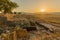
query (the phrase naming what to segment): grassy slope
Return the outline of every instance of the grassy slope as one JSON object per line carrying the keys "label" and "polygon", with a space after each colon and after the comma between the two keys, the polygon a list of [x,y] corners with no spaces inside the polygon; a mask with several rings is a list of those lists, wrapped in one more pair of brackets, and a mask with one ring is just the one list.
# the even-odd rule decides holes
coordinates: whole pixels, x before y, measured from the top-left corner
{"label": "grassy slope", "polygon": [[[60,23],[60,21],[56,21],[58,20],[60,20],[58,16],[58,19],[57,20],[55,19],[55,15],[47,15],[35,14],[21,14],[15,15],[15,17],[12,16],[14,15],[8,14],[7,16],[9,20],[14,20],[12,21],[16,20],[15,21],[17,20],[18,21],[22,22],[21,21],[25,20],[25,24],[27,21],[27,23],[31,23],[29,21],[35,22],[36,21],[40,21],[38,22],[44,21],[48,21],[52,22],[53,19],[53,22]],[[56,33],[49,34],[48,36],[48,34],[41,31],[42,30],[38,31],[41,32],[39,34],[35,32],[34,31],[35,36],[40,38],[41,36],[43,40],[54,40],[54,39],[58,40],[58,39],[56,39],[60,37],[60,31],[58,29],[54,31]],[[54,20],[53,18],[54,16]],[[9,15],[11,16],[8,16]],[[17,18],[18,19],[16,19],[16,18]],[[28,24],[28,26],[29,26],[29,25]],[[30,26],[31,26],[31,25],[30,24]],[[38,26],[38,25],[37,24],[37,26]],[[41,33],[42,33],[42,34],[41,35]],[[40,35],[40,36],[39,37],[39,35]],[[60,39],[59,39],[59,40],[60,40]]]}

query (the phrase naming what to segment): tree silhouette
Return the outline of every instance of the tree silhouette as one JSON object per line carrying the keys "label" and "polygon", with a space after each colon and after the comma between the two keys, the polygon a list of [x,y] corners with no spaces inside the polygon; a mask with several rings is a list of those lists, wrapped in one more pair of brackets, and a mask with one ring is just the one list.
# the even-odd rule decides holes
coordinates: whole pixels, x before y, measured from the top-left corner
{"label": "tree silhouette", "polygon": [[0,0],[0,11],[3,11],[5,13],[11,13],[14,8],[18,7],[18,5],[16,3],[9,0]]}

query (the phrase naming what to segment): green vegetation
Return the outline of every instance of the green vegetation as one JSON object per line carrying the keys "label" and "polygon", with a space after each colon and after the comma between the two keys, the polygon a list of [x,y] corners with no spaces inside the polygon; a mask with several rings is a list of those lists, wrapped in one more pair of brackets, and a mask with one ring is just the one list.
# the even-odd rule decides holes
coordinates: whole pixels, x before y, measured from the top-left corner
{"label": "green vegetation", "polygon": [[0,0],[0,11],[4,13],[11,13],[14,8],[18,7],[18,5],[16,3],[9,0]]}

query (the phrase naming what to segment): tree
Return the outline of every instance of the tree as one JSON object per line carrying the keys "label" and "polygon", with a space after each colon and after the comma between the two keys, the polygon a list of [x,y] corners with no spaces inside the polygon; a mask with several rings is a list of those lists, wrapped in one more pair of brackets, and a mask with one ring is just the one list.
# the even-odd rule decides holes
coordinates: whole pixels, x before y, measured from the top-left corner
{"label": "tree", "polygon": [[16,3],[9,0],[0,0],[0,11],[3,11],[5,13],[11,13],[14,8],[18,7],[18,5]]}

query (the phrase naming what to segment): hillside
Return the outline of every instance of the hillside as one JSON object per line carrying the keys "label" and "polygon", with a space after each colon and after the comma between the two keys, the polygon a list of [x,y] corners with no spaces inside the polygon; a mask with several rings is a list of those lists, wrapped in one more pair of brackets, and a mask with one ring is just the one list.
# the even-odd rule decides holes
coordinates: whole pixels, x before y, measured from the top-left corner
{"label": "hillside", "polygon": [[[14,33],[14,38],[9,38],[8,40],[11,39],[12,40],[16,38],[16,40],[20,40],[21,39],[21,40],[60,40],[60,28],[51,24],[48,19],[46,19],[47,17],[48,16],[49,19],[51,20],[50,18],[52,17],[50,17],[52,15],[48,16],[48,15],[43,16],[43,15],[40,14],[7,14],[0,17],[0,19],[2,18],[2,20],[0,20],[0,23],[2,23],[0,24],[1,27],[0,28],[2,28],[0,30],[3,29],[2,31],[4,32],[1,32],[1,34],[5,33],[6,34],[5,32],[6,32],[6,30],[8,30],[8,33],[7,34],[11,36],[13,36],[11,34]],[[4,19],[4,17],[6,18]],[[8,15],[6,16],[6,15]],[[1,24],[3,24],[1,25]],[[9,34],[9,33],[11,33]],[[15,34],[15,33],[17,33]],[[16,37],[16,36],[18,36]],[[52,18],[53,19],[53,18]],[[5,21],[4,20],[5,20]],[[46,20],[47,20],[47,21]],[[23,30],[23,31],[22,31]],[[6,38],[5,39],[6,39]]]}

